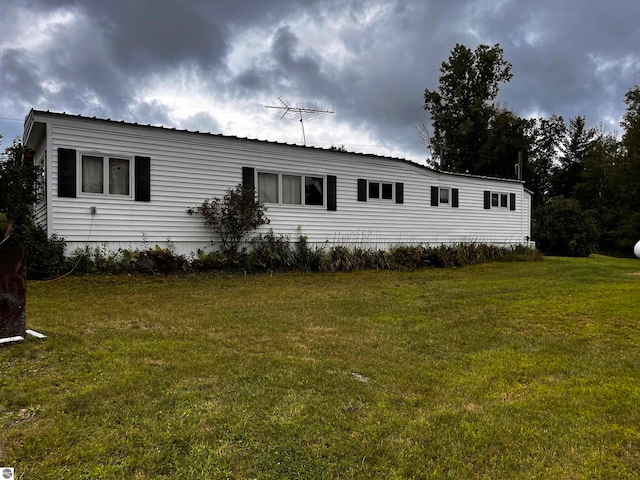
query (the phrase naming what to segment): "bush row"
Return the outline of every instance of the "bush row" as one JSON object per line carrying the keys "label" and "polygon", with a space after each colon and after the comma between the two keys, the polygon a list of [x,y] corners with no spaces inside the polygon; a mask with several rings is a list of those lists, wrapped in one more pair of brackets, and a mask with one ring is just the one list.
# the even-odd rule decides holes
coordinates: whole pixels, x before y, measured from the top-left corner
{"label": "bush row", "polygon": [[301,237],[299,242],[292,244],[288,236],[269,233],[255,238],[248,247],[239,252],[230,253],[214,252],[206,253],[202,251],[188,257],[176,254],[171,248],[155,248],[134,251],[124,250],[109,253],[103,248],[97,248],[90,251],[78,251],[66,260],[66,268],[77,274],[105,273],[112,274],[161,274],[187,272],[225,271],[253,273],[275,271],[348,271],[368,269],[403,270],[412,270],[430,267],[451,268],[491,261],[528,261],[539,260],[543,257],[535,249],[519,246],[508,248],[476,243],[434,246],[412,246],[400,245],[392,247],[388,251],[358,247],[352,248],[344,246],[309,246],[305,237]]}

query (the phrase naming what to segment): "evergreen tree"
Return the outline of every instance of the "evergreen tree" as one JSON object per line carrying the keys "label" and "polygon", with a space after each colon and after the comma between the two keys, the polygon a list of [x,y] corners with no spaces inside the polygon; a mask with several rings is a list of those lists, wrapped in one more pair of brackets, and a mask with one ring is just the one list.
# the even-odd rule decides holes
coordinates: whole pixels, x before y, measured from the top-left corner
{"label": "evergreen tree", "polygon": [[546,202],[550,197],[552,182],[552,169],[555,163],[559,163],[559,157],[566,132],[566,126],[563,117],[553,115],[547,119],[537,119],[535,129],[535,139],[529,157],[529,161],[531,168],[531,177],[526,179],[527,185],[534,193],[533,200],[534,208]]}
{"label": "evergreen tree", "polygon": [[578,116],[570,120],[569,126],[566,133],[565,139],[561,146],[563,153],[559,159],[560,163],[552,168],[551,196],[563,196],[567,198],[573,197],[575,187],[579,182],[585,165],[585,161],[592,143],[596,136],[597,132],[594,128],[586,128],[585,116]]}
{"label": "evergreen tree", "polygon": [[622,139],[623,151],[622,158],[618,168],[616,189],[620,197],[619,208],[620,214],[619,225],[616,237],[619,247],[625,251],[630,250],[640,238],[640,87],[636,85],[627,92],[625,99],[627,110],[620,125],[625,129]]}

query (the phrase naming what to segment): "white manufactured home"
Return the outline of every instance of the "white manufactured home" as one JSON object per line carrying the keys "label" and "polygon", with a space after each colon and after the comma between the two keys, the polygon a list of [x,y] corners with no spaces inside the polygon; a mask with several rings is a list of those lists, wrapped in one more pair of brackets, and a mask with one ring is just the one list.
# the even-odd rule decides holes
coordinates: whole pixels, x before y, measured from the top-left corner
{"label": "white manufactured home", "polygon": [[446,244],[472,242],[505,245],[528,244],[531,224],[531,194],[520,181],[439,172],[407,160],[173,129],[43,111],[32,110],[25,119],[24,143],[35,152],[35,160],[44,170],[42,200],[36,209],[36,222],[66,240],[68,253],[86,246],[118,250],[171,245],[177,253],[188,254],[198,250],[215,248],[216,240],[201,218],[187,214],[187,208],[199,206],[206,198],[223,196],[226,190],[239,184],[255,187],[260,200],[264,202],[270,223],[258,231],[288,235],[294,243],[304,234],[310,244],[321,244],[385,248],[398,244]]}

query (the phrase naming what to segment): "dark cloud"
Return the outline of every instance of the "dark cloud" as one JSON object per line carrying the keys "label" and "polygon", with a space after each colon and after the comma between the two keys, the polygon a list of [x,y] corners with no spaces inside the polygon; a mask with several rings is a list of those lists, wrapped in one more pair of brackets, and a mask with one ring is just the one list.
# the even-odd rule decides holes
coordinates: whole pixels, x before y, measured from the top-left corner
{"label": "dark cloud", "polygon": [[5,92],[4,96],[5,108],[11,105],[21,105],[32,103],[37,103],[43,95],[43,89],[37,80],[39,76],[38,68],[36,64],[29,60],[26,49],[8,48],[0,51],[0,91]]}
{"label": "dark cloud", "polygon": [[96,3],[94,9],[82,8],[88,18],[93,18],[103,35],[114,63],[130,72],[146,72],[154,68],[168,69],[178,67],[184,64],[198,65],[206,72],[219,65],[228,51],[223,31],[225,22],[218,23],[204,15],[197,4],[188,9],[183,1],[125,0],[109,0]]}
{"label": "dark cloud", "polygon": [[[172,81],[173,95],[188,95],[195,84],[217,101],[246,108],[248,102],[263,110],[264,103],[279,96],[334,106],[337,114],[331,120],[356,130],[366,130],[375,143],[407,147],[404,151],[421,152],[414,126],[427,117],[422,107],[424,89],[437,87],[440,66],[457,42],[475,48],[479,43],[500,44],[513,67],[514,78],[500,90],[499,101],[523,115],[539,112],[566,116],[584,115],[594,125],[609,117],[619,118],[624,111],[624,94],[640,75],[640,30],[636,26],[640,11],[637,1],[595,2],[588,0],[542,0],[529,5],[514,0],[492,1],[462,0],[443,1],[275,0],[216,1],[200,0],[4,0],[0,9],[0,106],[7,120],[0,119],[0,128],[18,132],[24,116],[31,107],[173,126],[172,107],[160,100],[144,100],[142,94],[149,85]],[[182,120],[179,128],[220,131],[220,119],[205,109]],[[30,43],[8,36],[18,22],[27,39],[43,35],[40,42]],[[249,122],[239,136],[261,136],[260,128]],[[246,46],[240,55],[235,47],[253,35],[256,52]],[[64,16],[64,20],[43,26],[37,23]],[[338,143],[350,144],[349,130]]]}

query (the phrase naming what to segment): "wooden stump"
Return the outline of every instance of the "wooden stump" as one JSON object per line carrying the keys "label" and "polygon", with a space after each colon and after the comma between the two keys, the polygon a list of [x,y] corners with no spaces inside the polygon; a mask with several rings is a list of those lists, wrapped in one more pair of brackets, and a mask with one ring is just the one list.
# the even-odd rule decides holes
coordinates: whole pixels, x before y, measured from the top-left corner
{"label": "wooden stump", "polygon": [[25,337],[26,323],[26,265],[23,248],[16,246],[10,246],[6,247],[0,247],[0,339],[5,338],[19,336]]}

